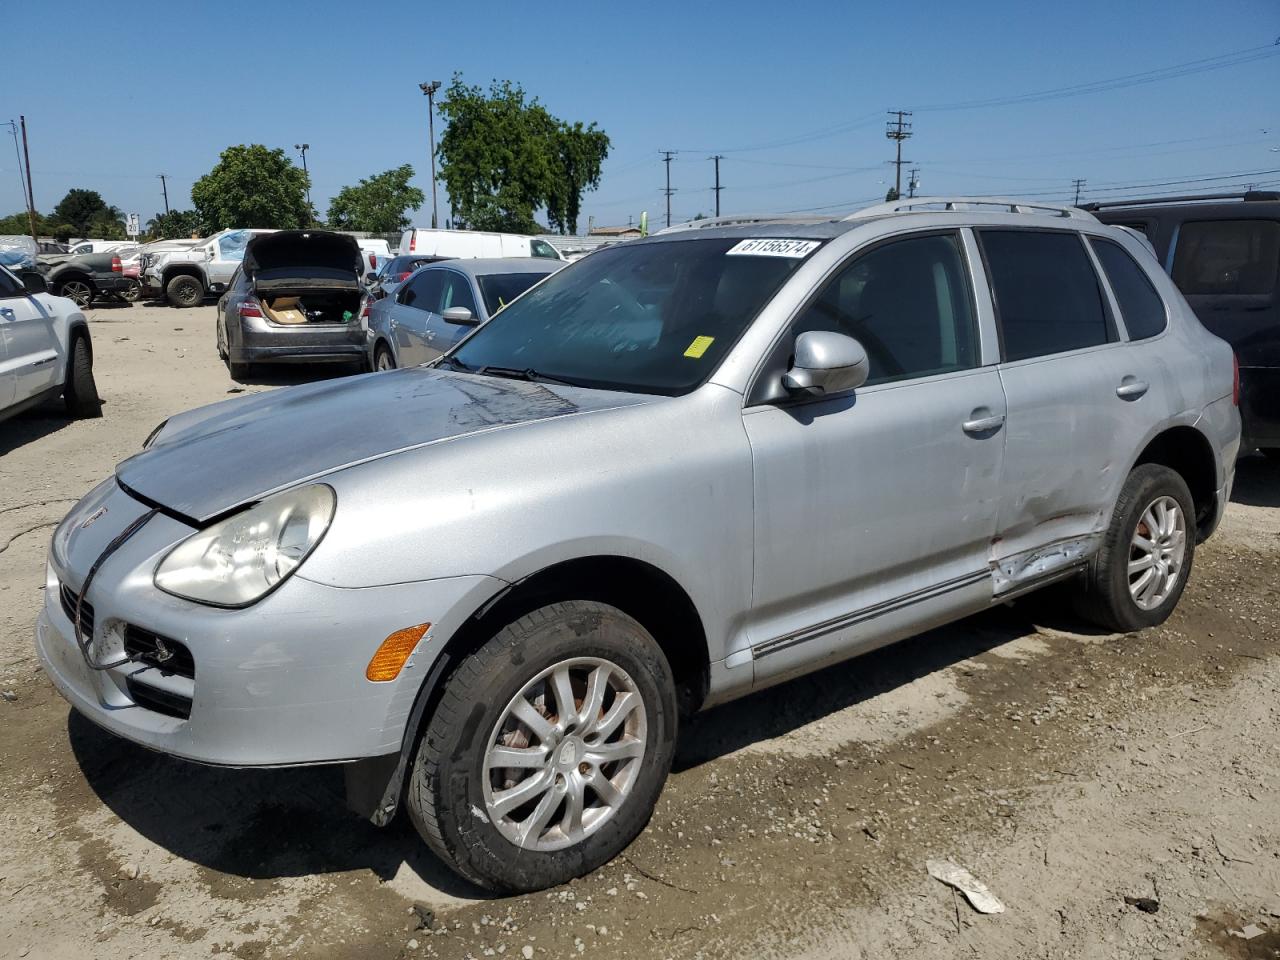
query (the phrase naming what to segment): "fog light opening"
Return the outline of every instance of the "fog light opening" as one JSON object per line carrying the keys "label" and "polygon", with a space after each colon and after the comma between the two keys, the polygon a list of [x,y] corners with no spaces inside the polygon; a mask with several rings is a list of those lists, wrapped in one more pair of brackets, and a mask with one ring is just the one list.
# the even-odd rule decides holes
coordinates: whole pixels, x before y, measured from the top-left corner
{"label": "fog light opening", "polygon": [[388,682],[396,679],[418,644],[430,627],[430,622],[417,625],[399,630],[389,635],[380,645],[366,668],[366,679],[375,682]]}

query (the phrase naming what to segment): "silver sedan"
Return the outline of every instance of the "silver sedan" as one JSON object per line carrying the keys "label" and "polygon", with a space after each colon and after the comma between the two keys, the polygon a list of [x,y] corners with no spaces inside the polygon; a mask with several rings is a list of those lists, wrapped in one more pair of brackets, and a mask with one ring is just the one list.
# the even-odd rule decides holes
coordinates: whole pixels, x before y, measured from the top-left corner
{"label": "silver sedan", "polygon": [[368,343],[370,365],[377,371],[415,365],[435,359],[452,348],[474,328],[551,273],[563,268],[566,263],[539,258],[452,259],[423,267],[398,286],[394,294],[377,301],[370,311]]}

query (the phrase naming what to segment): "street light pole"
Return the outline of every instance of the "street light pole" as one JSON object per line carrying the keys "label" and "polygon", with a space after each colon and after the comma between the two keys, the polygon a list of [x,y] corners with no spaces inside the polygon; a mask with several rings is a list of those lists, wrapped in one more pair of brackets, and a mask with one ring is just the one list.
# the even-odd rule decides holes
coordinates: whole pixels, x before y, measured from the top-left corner
{"label": "street light pole", "polygon": [[430,157],[432,192],[432,228],[436,229],[438,225],[438,209],[435,158],[434,151],[434,94],[442,85],[440,80],[424,82],[419,85],[423,93],[427,96],[429,103],[429,123]]}
{"label": "street light pole", "polygon": [[307,183],[306,192],[308,208],[308,220],[312,220],[312,210],[309,173],[308,174],[306,154],[310,145],[306,143],[295,144],[295,149],[300,152],[304,170],[304,174],[307,178]]}

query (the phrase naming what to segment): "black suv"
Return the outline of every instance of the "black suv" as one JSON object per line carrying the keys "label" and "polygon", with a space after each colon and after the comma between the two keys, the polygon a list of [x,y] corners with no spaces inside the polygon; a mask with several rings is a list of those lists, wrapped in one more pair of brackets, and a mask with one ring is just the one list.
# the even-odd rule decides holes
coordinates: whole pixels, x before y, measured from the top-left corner
{"label": "black suv", "polygon": [[1082,204],[1104,223],[1126,226],[1141,232],[1150,241],[1159,259],[1201,321],[1210,331],[1229,342],[1236,352],[1240,368],[1241,408],[1244,432],[1242,450],[1257,448],[1280,458],[1280,295],[1277,284],[1280,267],[1280,192],[1251,192],[1247,193]]}

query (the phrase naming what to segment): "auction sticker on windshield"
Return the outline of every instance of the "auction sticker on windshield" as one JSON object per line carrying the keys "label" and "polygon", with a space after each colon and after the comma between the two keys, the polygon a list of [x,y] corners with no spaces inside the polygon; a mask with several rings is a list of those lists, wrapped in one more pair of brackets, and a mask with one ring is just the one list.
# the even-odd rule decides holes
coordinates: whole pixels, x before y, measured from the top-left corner
{"label": "auction sticker on windshield", "polygon": [[726,255],[770,256],[792,258],[804,258],[822,243],[816,240],[754,238],[741,241],[726,252]]}

